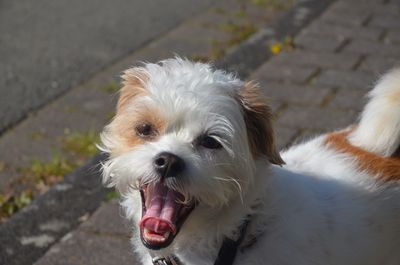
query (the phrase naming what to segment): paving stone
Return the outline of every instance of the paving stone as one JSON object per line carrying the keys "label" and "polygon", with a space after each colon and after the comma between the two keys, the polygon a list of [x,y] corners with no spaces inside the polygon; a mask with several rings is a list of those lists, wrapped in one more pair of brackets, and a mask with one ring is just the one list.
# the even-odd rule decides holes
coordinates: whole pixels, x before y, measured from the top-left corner
{"label": "paving stone", "polygon": [[131,228],[132,226],[128,220],[124,216],[122,210],[119,205],[118,200],[115,199],[110,202],[105,203],[92,215],[88,221],[82,224],[81,228],[86,231],[118,235],[125,237],[128,239],[131,233]]}
{"label": "paving stone", "polygon": [[374,16],[368,25],[371,27],[379,27],[391,29],[400,29],[400,16],[398,15],[393,15],[387,14],[384,16]]}
{"label": "paving stone", "polygon": [[360,55],[355,54],[341,53],[336,54],[325,52],[315,51],[301,50],[297,50],[293,52],[288,52],[282,53],[270,59],[270,63],[274,63],[284,65],[290,64],[302,66],[313,66],[325,68],[342,69],[350,69],[354,67],[360,59]]}
{"label": "paving stone", "polygon": [[338,90],[335,95],[328,104],[328,107],[343,109],[350,109],[360,111],[362,110],[367,100],[366,95],[367,92],[363,90],[338,89]]}
{"label": "paving stone", "polygon": [[[400,30],[393,29],[388,32],[386,37],[384,41],[385,43],[396,44],[400,44]],[[399,16],[400,18],[400,15]]]}
{"label": "paving stone", "polygon": [[317,137],[326,133],[330,132],[332,130],[327,130],[309,129],[305,129],[300,132],[293,141],[293,145],[299,144],[305,142],[307,142]]}
{"label": "paving stone", "polygon": [[[264,27],[266,23],[267,23],[276,16],[276,9],[269,5],[266,5],[265,8],[262,8],[258,5],[254,5],[251,1],[241,0],[236,1],[228,0],[221,0],[219,1],[215,1],[215,6],[207,12],[201,14],[193,19],[192,22],[202,25],[217,29],[219,26],[224,25],[230,24],[234,21],[235,24],[250,23],[257,27]],[[218,32],[222,32],[219,29]]]}
{"label": "paving stone", "polygon": [[321,21],[338,25],[353,26],[360,26],[367,21],[367,20],[371,14],[371,11],[364,12],[360,12],[358,11],[352,12],[349,10],[340,10],[330,9],[322,15],[320,19]]}
{"label": "paving stone", "polygon": [[278,65],[273,64],[265,63],[254,72],[254,76],[257,76],[259,81],[265,83],[272,81],[282,81],[287,83],[291,83],[291,82],[300,84],[304,83],[312,77],[317,71],[317,67],[308,67],[302,66],[302,67],[294,65]]}
{"label": "paving stone", "polygon": [[318,21],[318,23],[314,23],[309,27],[306,28],[302,31],[305,33],[317,34],[325,36],[330,36],[330,35],[334,36],[338,38],[353,38],[367,40],[372,40],[377,41],[384,31],[384,30],[379,28],[359,27],[352,27],[341,25],[334,24],[330,24]]}
{"label": "paving stone", "polygon": [[299,132],[299,130],[297,129],[284,126],[280,125],[275,127],[275,134],[276,146],[277,146],[280,151],[288,146],[289,146]]}
{"label": "paving stone", "polygon": [[375,56],[368,56],[361,64],[359,67],[360,70],[373,73],[376,77],[382,74],[395,67],[400,65],[400,58],[389,57]]}
{"label": "paving stone", "polygon": [[305,33],[300,35],[295,39],[295,42],[296,46],[301,48],[305,50],[321,51],[326,52],[335,52],[338,48],[342,46],[346,38],[341,36],[337,36],[309,33]]}
{"label": "paving stone", "polygon": [[76,231],[71,234],[67,234],[60,243],[53,246],[42,258],[37,261],[34,265],[97,265],[101,264],[108,265],[112,265],[116,264],[121,265],[125,265],[140,264],[134,256],[129,240],[122,238],[91,234],[80,231]]}
{"label": "paving stone", "polygon": [[332,130],[345,127],[351,124],[355,121],[356,116],[356,112],[351,110],[347,111],[337,110],[329,108],[311,107],[307,107],[289,106],[289,108],[282,113],[278,120],[278,124],[292,128],[315,129]]}
{"label": "paving stone", "polygon": [[[285,83],[275,82],[269,82],[264,80],[260,83],[263,88],[265,96],[269,98],[273,101],[306,105],[317,105],[321,104],[326,97],[330,94],[332,90],[330,88],[321,86],[299,85]],[[258,79],[255,75],[256,81]]]}
{"label": "paving stone", "polygon": [[399,57],[400,55],[400,50],[398,46],[399,45],[392,45],[387,43],[377,42],[370,42],[359,40],[354,40],[344,47],[343,51],[346,52],[350,52],[367,55],[371,54],[372,55]]}
{"label": "paving stone", "polygon": [[267,96],[266,95],[266,99],[268,103],[268,104],[270,107],[273,114],[277,115],[277,114],[284,104],[282,101],[276,100],[273,99]]}
{"label": "paving stone", "polygon": [[373,12],[375,15],[384,16],[389,15],[387,14],[394,15],[400,15],[400,5],[395,3],[386,3],[383,5],[379,5],[374,8],[373,7]]}
{"label": "paving stone", "polygon": [[353,89],[357,89],[367,91],[372,85],[375,78],[371,75],[366,73],[360,72],[355,72],[335,70],[328,70],[324,71],[314,80],[315,84],[325,86],[338,88]]}
{"label": "paving stone", "polygon": [[[174,56],[174,54],[178,54],[182,56],[189,56],[195,54],[200,54],[205,55],[208,53],[210,40],[199,37],[200,38],[188,37],[187,34],[183,35],[179,34],[174,31],[174,32],[167,36],[150,44],[146,49],[151,49],[151,54],[153,51],[157,51],[156,54],[158,54],[163,50],[167,58]],[[185,28],[184,29],[180,29],[180,31],[184,31],[188,29]]]}
{"label": "paving stone", "polygon": [[[74,93],[67,93],[56,102],[51,103],[37,113],[32,113],[29,119],[25,120],[12,130],[2,135],[0,139],[0,150],[9,150],[6,152],[0,152],[0,161],[4,161],[7,165],[6,169],[0,172],[0,192],[4,189],[21,174],[20,170],[26,168],[31,168],[33,160],[48,161],[58,152],[54,150],[63,150],[63,145],[59,138],[65,137],[67,132],[84,134],[90,132],[98,133],[109,118],[107,117],[109,112],[114,108],[114,98],[109,94],[101,90],[100,87],[108,83],[101,83],[91,82],[75,88]],[[114,75],[107,76],[111,79]],[[36,139],[34,135],[40,135]]]}
{"label": "paving stone", "polygon": [[[364,1],[357,1],[351,0],[353,1],[343,0],[338,0],[340,1],[336,1],[331,5],[330,10],[333,10],[337,12],[358,12],[362,13],[371,12],[371,10],[375,10],[380,7],[384,5],[378,1],[374,0]],[[370,7],[373,6],[373,8]]]}
{"label": "paving stone", "polygon": [[354,9],[362,7],[364,5],[368,5],[374,7],[378,5],[383,5],[386,0],[354,0],[350,1],[344,0],[337,0],[343,2],[347,2],[347,7],[350,8]]}

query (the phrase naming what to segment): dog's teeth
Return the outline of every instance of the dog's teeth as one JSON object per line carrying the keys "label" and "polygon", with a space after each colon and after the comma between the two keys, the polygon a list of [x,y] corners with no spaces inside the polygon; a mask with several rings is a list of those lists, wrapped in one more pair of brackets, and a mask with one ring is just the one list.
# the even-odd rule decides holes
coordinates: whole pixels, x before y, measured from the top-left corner
{"label": "dog's teeth", "polygon": [[145,237],[148,237],[149,235],[149,230],[146,228],[144,228],[144,233]]}
{"label": "dog's teeth", "polygon": [[150,230],[146,228],[144,228],[143,233],[144,231],[144,236],[146,239],[148,241],[160,243],[166,241],[168,238],[170,234],[170,232],[168,231],[161,236],[162,235],[156,235],[152,234]]}

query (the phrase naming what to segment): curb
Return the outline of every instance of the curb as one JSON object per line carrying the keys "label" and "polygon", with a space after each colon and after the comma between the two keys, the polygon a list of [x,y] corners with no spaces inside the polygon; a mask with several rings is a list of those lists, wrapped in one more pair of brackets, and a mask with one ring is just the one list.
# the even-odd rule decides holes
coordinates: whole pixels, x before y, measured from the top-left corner
{"label": "curb", "polygon": [[[88,218],[104,201],[107,190],[101,185],[99,167],[100,162],[107,157],[103,153],[91,159],[84,165],[65,177],[64,181],[50,188],[50,190],[38,197],[28,206],[13,216],[5,223],[0,226],[0,264],[15,265],[25,265],[32,264],[37,260],[54,244]],[[221,60],[215,63],[216,68],[222,68],[230,72],[236,72],[238,76],[244,79],[263,63],[269,59],[272,55],[267,46],[273,41],[279,41],[288,36],[294,37],[297,33],[325,10],[334,0],[303,0],[275,20],[271,25],[260,30],[247,40],[233,49]]]}
{"label": "curb", "polygon": [[5,223],[0,226],[0,264],[15,265],[31,264],[39,258],[55,243],[66,234],[88,218],[92,212],[96,210],[104,199],[107,190],[100,183],[99,169],[100,161],[104,160],[107,156],[101,154],[96,156],[90,160],[84,165],[65,177],[64,181],[53,186],[45,193],[38,197],[29,205],[21,211],[14,215]]}

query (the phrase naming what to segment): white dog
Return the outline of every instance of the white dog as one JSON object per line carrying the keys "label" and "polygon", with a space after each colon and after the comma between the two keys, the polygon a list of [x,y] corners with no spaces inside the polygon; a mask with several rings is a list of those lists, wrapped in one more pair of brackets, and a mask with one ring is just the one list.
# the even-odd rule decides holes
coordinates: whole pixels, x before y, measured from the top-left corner
{"label": "white dog", "polygon": [[400,265],[400,159],[399,155],[400,137],[400,70],[394,71],[383,77],[370,94],[370,100],[362,115],[359,125],[319,137],[311,141],[291,148],[280,155],[275,148],[270,110],[261,96],[257,85],[240,81],[232,75],[212,68],[208,65],[176,58],[127,70],[123,76],[123,84],[115,118],[102,133],[102,150],[110,154],[109,160],[103,164],[103,176],[106,183],[117,188],[123,196],[122,204],[128,216],[134,223],[133,245],[143,264],[180,264],[209,265],[213,264],[324,265]]}

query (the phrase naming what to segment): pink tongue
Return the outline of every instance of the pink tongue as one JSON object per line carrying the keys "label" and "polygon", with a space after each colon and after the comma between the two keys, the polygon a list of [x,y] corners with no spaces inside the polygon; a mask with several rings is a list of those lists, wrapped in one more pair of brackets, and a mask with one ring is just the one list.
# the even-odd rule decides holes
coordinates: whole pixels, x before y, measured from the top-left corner
{"label": "pink tongue", "polygon": [[179,198],[180,194],[174,191],[167,188],[163,183],[158,182],[154,185],[149,185],[146,190],[145,199],[146,212],[142,218],[140,222],[140,226],[146,228],[151,231],[157,233],[163,234],[167,232],[172,232],[174,235],[176,232],[176,226],[174,225],[174,221],[180,208],[180,204],[176,202]]}

